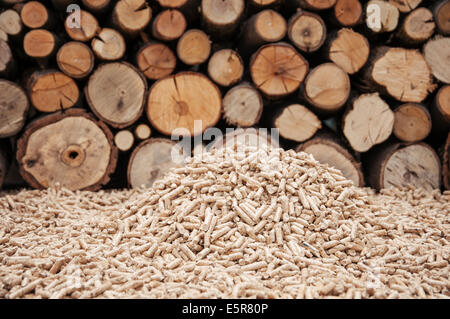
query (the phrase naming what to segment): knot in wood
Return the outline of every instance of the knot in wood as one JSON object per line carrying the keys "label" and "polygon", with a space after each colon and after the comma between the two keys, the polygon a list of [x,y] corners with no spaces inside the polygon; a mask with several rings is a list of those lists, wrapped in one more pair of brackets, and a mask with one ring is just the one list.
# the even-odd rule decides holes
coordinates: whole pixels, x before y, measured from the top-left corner
{"label": "knot in wood", "polygon": [[70,145],[62,152],[61,156],[61,160],[67,165],[71,167],[79,167],[84,161],[85,157],[85,153],[82,147],[78,145]]}

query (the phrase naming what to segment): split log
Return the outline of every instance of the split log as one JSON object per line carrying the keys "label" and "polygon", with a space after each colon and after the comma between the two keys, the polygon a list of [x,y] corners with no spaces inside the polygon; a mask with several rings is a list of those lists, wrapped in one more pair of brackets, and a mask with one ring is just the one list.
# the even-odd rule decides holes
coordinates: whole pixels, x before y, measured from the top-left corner
{"label": "split log", "polygon": [[184,164],[181,160],[183,158],[183,154],[180,147],[174,142],[168,139],[158,138],[151,138],[141,143],[133,152],[129,162],[127,175],[129,184],[132,188],[136,188],[144,186],[148,188],[153,186],[154,182],[163,177],[171,168],[180,167]]}
{"label": "split log", "polygon": [[337,0],[334,9],[334,17],[337,22],[342,26],[347,27],[352,27],[357,25],[361,23],[363,19],[363,8],[359,0]]}
{"label": "split log", "polygon": [[103,28],[98,34],[92,41],[91,46],[94,53],[97,58],[101,60],[108,61],[113,61],[121,59],[124,55],[126,50],[126,44],[124,39],[122,35],[117,31],[113,29],[109,28]]}
{"label": "split log", "polygon": [[443,171],[442,169],[443,177],[443,181],[444,185],[447,190],[450,190],[450,133],[449,133],[444,147],[443,158]]}
{"label": "split log", "polygon": [[388,139],[392,133],[394,125],[394,115],[389,106],[384,100],[380,98],[377,92],[372,94],[364,94],[352,100],[349,104],[349,108],[343,117],[342,122],[343,133],[353,149],[358,152],[365,152],[369,150],[375,145],[380,144]]}
{"label": "split log", "polygon": [[415,9],[421,4],[422,0],[389,0],[389,4],[390,3],[396,7],[397,7],[399,11],[403,13],[407,13]]}
{"label": "split log", "polygon": [[152,33],[153,37],[159,40],[164,41],[172,41],[177,39],[182,36],[186,29],[187,25],[186,20],[184,16],[179,10],[173,9],[168,9],[161,12],[157,15],[153,21],[152,29]]}
{"label": "split log", "polygon": [[306,52],[313,52],[318,50],[323,44],[326,38],[327,31],[326,26],[322,18],[318,15],[314,13],[303,11],[299,11],[288,21],[288,36],[291,42],[300,50]]}
{"label": "split log", "polygon": [[90,12],[97,13],[104,13],[108,8],[111,2],[110,0],[82,0],[82,3],[86,9],[87,8]]}
{"label": "split log", "polygon": [[44,59],[48,59],[56,53],[57,45],[57,40],[55,35],[49,31],[42,29],[35,29],[30,31],[26,34],[24,38],[23,43],[24,50],[27,55],[32,58]]}
{"label": "split log", "polygon": [[433,130],[437,135],[441,136],[446,134],[450,129],[450,85],[446,85],[441,87],[437,93],[435,97],[433,102],[430,107],[433,125]]}
{"label": "split log", "polygon": [[401,105],[395,109],[395,120],[393,132],[394,134],[400,141],[413,143],[422,141],[430,134],[432,127],[432,121],[430,113],[423,105],[414,103],[407,103]]}
{"label": "split log", "polygon": [[16,39],[20,37],[22,33],[23,29],[23,25],[20,16],[16,11],[12,9],[8,9],[0,13],[0,29],[4,31],[8,36],[10,38]]}
{"label": "split log", "polygon": [[[147,112],[147,116],[152,126],[160,132],[166,135],[178,134],[181,128],[184,131],[179,135],[196,135],[203,132],[208,128],[214,126],[220,119],[222,108],[222,101],[220,92],[217,86],[213,83],[203,74],[191,72],[182,72],[157,81],[151,88],[148,97]],[[168,100],[167,96],[173,97]]]}
{"label": "split log", "polygon": [[6,41],[0,40],[0,77],[7,78],[12,78],[15,74],[17,65],[11,50],[10,47]]}
{"label": "split log", "polygon": [[344,106],[350,95],[350,80],[348,74],[342,69],[334,63],[326,63],[318,66],[310,72],[306,78],[302,92],[305,99],[321,113],[334,113],[340,110]]}
{"label": "split log", "polygon": [[349,74],[354,74],[360,71],[367,62],[370,54],[370,46],[368,41],[362,34],[355,32],[351,29],[343,28],[336,33],[331,35],[327,41],[327,44],[325,48],[325,53],[328,59],[330,60],[340,67]]}
{"label": "split log", "polygon": [[152,132],[150,127],[146,124],[141,124],[137,125],[134,131],[134,133],[137,139],[141,140],[145,140],[149,138],[150,137]]}
{"label": "split log", "polygon": [[295,7],[299,7],[310,10],[324,10],[332,8],[335,4],[337,0],[286,0],[290,5]]}
{"label": "split log", "polygon": [[237,28],[245,10],[245,4],[244,0],[224,0],[220,1],[212,0],[202,0],[201,7],[202,20],[205,29],[212,35],[222,38],[232,35]]}
{"label": "split log", "polygon": [[114,24],[125,34],[131,36],[135,36],[141,31],[145,29],[149,23],[151,19],[152,13],[151,9],[145,0],[118,0],[113,10],[112,17]]}
{"label": "split log", "polygon": [[418,188],[422,188],[429,191],[440,188],[441,174],[441,166],[439,157],[433,149],[428,145],[423,143],[411,144],[394,143],[396,144],[381,145],[375,150],[368,155],[368,162],[367,168],[371,185],[378,190],[394,187],[403,187],[412,186]]}
{"label": "split log", "polygon": [[442,34],[447,36],[450,35],[450,18],[449,20],[450,12],[450,1],[448,0],[442,0],[440,1],[436,1],[435,4],[432,9],[434,17],[434,18],[438,31]]}
{"label": "split log", "polygon": [[236,148],[242,145],[248,146],[252,146],[263,149],[267,150],[270,148],[280,148],[279,141],[279,137],[273,128],[270,133],[264,128],[257,129],[252,127],[253,128],[238,128],[234,130],[229,131],[224,135],[218,136],[213,142],[208,145],[207,150],[220,149],[224,147],[237,149]]}
{"label": "split log", "polygon": [[435,78],[444,83],[450,84],[450,60],[449,56],[450,52],[450,37],[437,37],[431,40],[426,43],[423,50],[426,62],[428,63]]}
{"label": "split log", "polygon": [[109,175],[115,170],[117,158],[117,150],[113,144],[111,132],[106,125],[80,109],[73,109],[65,112],[48,115],[33,122],[28,126],[24,134],[19,140],[17,146],[17,160],[20,166],[20,172],[29,185],[35,188],[46,188],[54,186],[58,183],[62,186],[72,190],[96,190],[109,181]]}
{"label": "split log", "polygon": [[434,33],[436,24],[433,20],[433,15],[431,11],[426,8],[418,8],[411,12],[403,21],[397,32],[397,38],[401,39],[405,44],[419,44],[424,42],[430,38]]}
{"label": "split log", "polygon": [[51,23],[51,14],[47,9],[41,2],[37,1],[29,1],[23,5],[20,11],[20,16],[23,24],[27,27],[31,29],[44,28],[48,28]]}
{"label": "split log", "polygon": [[157,80],[172,74],[176,66],[177,60],[175,55],[170,48],[166,45],[161,43],[153,42],[148,42],[141,47],[137,54],[136,58],[138,67],[143,74],[150,80]]}
{"label": "split log", "polygon": [[263,46],[252,56],[250,64],[250,71],[252,79],[257,88],[268,98],[275,99],[286,96],[296,91],[304,80],[309,68],[308,62],[290,45],[283,43],[276,43],[274,44],[268,44]]}
{"label": "split log", "polygon": [[122,130],[118,132],[117,132],[114,137],[114,142],[119,151],[126,152],[130,150],[133,147],[134,143],[134,135],[128,130]]}
{"label": "split log", "polygon": [[187,31],[182,35],[177,44],[177,54],[180,60],[184,63],[188,65],[196,65],[204,63],[209,57],[211,52],[211,43],[209,38],[207,34],[201,30],[197,29],[192,29]]}
{"label": "split log", "polygon": [[283,16],[271,9],[266,9],[254,15],[247,21],[243,27],[242,34],[239,44],[239,52],[244,53],[246,57],[250,56],[258,47],[264,44],[272,42],[277,42],[281,40],[285,37],[287,30],[287,23]]}
{"label": "split log", "polygon": [[115,62],[100,65],[89,78],[85,91],[86,100],[94,114],[103,121],[116,128],[124,128],[134,123],[141,115],[144,108],[147,89],[147,83],[145,77],[133,66],[125,62]]}
{"label": "split log", "polygon": [[240,127],[251,127],[258,123],[261,117],[264,105],[260,94],[250,83],[242,83],[235,86],[228,91],[224,97],[223,102],[223,117],[228,124]]}
{"label": "split log", "polygon": [[25,123],[27,114],[29,108],[29,104],[27,96],[24,90],[17,84],[0,78],[0,138],[3,138],[13,136],[19,132],[23,127]]}
{"label": "split log", "polygon": [[422,102],[435,87],[432,80],[432,75],[429,67],[422,54],[415,50],[411,50],[400,48],[379,47],[372,50],[372,53],[366,68],[362,71],[362,80],[373,90],[378,90],[391,96],[401,102],[414,102],[418,103]]}
{"label": "split log", "polygon": [[52,70],[35,71],[29,78],[27,83],[28,95],[30,98],[32,105],[39,111],[48,113],[70,108],[73,107],[79,98],[79,90],[77,85],[73,79],[60,72]]}
{"label": "split log", "polygon": [[[68,35],[72,40],[85,42],[89,41],[99,32],[100,28],[99,24],[96,18],[90,13],[82,9],[79,13],[80,17],[79,22],[76,18],[78,13],[74,12],[67,16],[65,23],[65,30]],[[76,24],[79,23],[79,26]]]}
{"label": "split log", "polygon": [[365,183],[361,165],[350,153],[346,148],[333,137],[327,134],[320,134],[320,135],[298,146],[296,150],[298,152],[305,152],[313,155],[314,158],[322,164],[327,164],[330,166],[340,170],[345,178],[352,181],[356,187],[364,187]]}
{"label": "split log", "polygon": [[378,33],[391,32],[397,28],[399,20],[400,14],[398,8],[392,4],[386,1],[378,0],[371,0],[365,5],[366,27],[374,33]]}
{"label": "split log", "polygon": [[321,121],[319,119],[314,113],[304,106],[299,104],[290,104],[280,110],[274,117],[272,127],[278,128],[280,136],[286,139],[298,142],[303,142],[313,137],[318,130],[322,127]]}
{"label": "split log", "polygon": [[56,56],[57,63],[60,70],[69,76],[73,78],[80,79],[87,77],[92,71],[94,67],[94,55],[92,51],[88,46],[81,42],[72,41],[64,44],[59,50]]}
{"label": "split log", "polygon": [[241,57],[236,51],[229,49],[223,49],[214,53],[211,57],[208,64],[208,73],[211,79],[218,84],[222,86],[227,87],[236,83],[239,82],[243,75],[244,71],[244,64]]}

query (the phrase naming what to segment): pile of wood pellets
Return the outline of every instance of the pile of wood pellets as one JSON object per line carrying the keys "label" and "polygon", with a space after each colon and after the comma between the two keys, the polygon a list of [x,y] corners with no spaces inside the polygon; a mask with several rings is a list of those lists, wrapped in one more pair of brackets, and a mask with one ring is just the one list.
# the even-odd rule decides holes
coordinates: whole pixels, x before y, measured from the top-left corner
{"label": "pile of wood pellets", "polygon": [[237,149],[219,149],[188,159],[185,167],[174,169],[150,189],[74,192],[58,187],[46,190],[27,190],[2,195],[0,199],[0,298],[450,298],[449,266],[450,248],[450,193],[428,192],[419,189],[385,190],[378,194],[369,189],[356,188],[337,170],[318,163],[310,155],[277,149],[258,149],[248,146]]}

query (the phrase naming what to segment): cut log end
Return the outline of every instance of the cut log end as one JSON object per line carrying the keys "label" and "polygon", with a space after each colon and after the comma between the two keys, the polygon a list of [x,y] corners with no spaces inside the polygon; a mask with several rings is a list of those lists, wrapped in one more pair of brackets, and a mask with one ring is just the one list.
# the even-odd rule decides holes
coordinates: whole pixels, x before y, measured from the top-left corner
{"label": "cut log end", "polygon": [[187,23],[185,18],[183,14],[179,10],[173,9],[167,9],[158,14],[153,22],[152,31],[153,36],[157,39],[164,41],[172,41],[177,39],[182,36],[187,27]]}
{"label": "cut log end", "polygon": [[390,3],[396,7],[397,7],[399,11],[403,13],[407,13],[415,9],[420,5],[423,0],[389,0],[389,4]]}
{"label": "cut log end", "polygon": [[394,122],[394,114],[387,103],[381,99],[377,93],[361,95],[351,103],[351,109],[343,116],[343,132],[353,149],[358,152],[366,152],[374,146],[387,140],[392,133]]}
{"label": "cut log end", "polygon": [[112,0],[82,0],[83,5],[90,11],[93,12],[98,13],[104,11],[109,5],[111,1]]}
{"label": "cut log end", "polygon": [[326,38],[327,33],[325,23],[319,15],[313,13],[302,11],[300,11],[291,18],[288,24],[288,36],[291,42],[299,49],[305,52],[313,52],[318,50],[323,44]]}
{"label": "cut log end", "polygon": [[[152,126],[162,133],[168,135],[177,134],[185,136],[196,135],[203,132],[208,128],[214,126],[220,119],[222,108],[222,99],[219,89],[205,76],[199,73],[189,72],[183,72],[165,78],[158,81],[153,85],[148,96],[147,115]],[[167,96],[173,97],[168,100]]]}
{"label": "cut log end", "polygon": [[185,5],[190,1],[193,1],[191,0],[157,0],[161,7],[166,8],[179,8]]}
{"label": "cut log end", "polygon": [[114,138],[114,142],[119,151],[126,152],[128,151],[133,147],[134,143],[134,136],[130,131],[126,130],[122,130],[115,134]]}
{"label": "cut log end", "polygon": [[171,168],[180,167],[183,165],[183,161],[184,155],[179,147],[171,140],[159,138],[152,138],[141,143],[133,152],[130,159],[128,167],[128,180],[129,184],[132,188],[136,188],[144,186],[148,188],[153,186],[154,182],[163,177]]}
{"label": "cut log end", "polygon": [[438,92],[436,96],[436,106],[439,110],[440,115],[442,116],[443,120],[450,124],[450,85],[446,85],[441,88]]}
{"label": "cut log end", "polygon": [[337,0],[337,1],[334,7],[334,15],[339,24],[345,27],[351,27],[357,25],[362,19],[363,12],[363,8],[359,0]]}
{"label": "cut log end", "polygon": [[47,24],[49,17],[48,12],[45,6],[41,3],[37,1],[30,1],[25,4],[22,9],[20,14],[23,24],[29,28],[33,29],[42,27]]}
{"label": "cut log end", "polygon": [[447,84],[450,84],[450,54],[449,56],[450,48],[450,38],[446,37],[438,37],[427,42],[423,50],[426,61],[431,68],[432,74],[440,81]]}
{"label": "cut log end", "polygon": [[185,32],[178,42],[177,47],[177,54],[182,62],[188,65],[197,65],[205,62],[209,58],[211,51],[211,43],[209,38],[207,34],[201,30],[196,29],[192,29]]}
{"label": "cut log end", "polygon": [[17,158],[22,176],[34,188],[46,188],[54,186],[58,183],[62,186],[72,190],[97,190],[109,180],[109,176],[115,169],[117,157],[117,151],[112,143],[112,134],[106,126],[81,110],[74,109],[63,114],[57,113],[41,118],[30,124],[22,138],[18,142]]}
{"label": "cut log end", "polygon": [[10,9],[3,11],[0,15],[0,29],[2,30],[10,36],[14,37],[20,35],[22,31],[23,27],[22,22],[20,16],[15,10]]}
{"label": "cut log end", "polygon": [[36,71],[30,78],[28,84],[28,90],[31,102],[36,109],[42,112],[53,112],[70,108],[78,101],[79,95],[79,90],[77,85],[73,79],[60,72],[48,70],[49,71]]}
{"label": "cut log end", "polygon": [[218,84],[226,87],[238,82],[242,78],[244,71],[244,64],[241,58],[237,52],[233,50],[229,49],[225,49],[217,51],[213,54],[209,61],[208,66],[208,73],[211,78]]}
{"label": "cut log end", "polygon": [[122,35],[117,31],[113,29],[109,28],[103,28],[98,34],[98,36],[92,40],[91,46],[93,51],[97,58],[107,61],[113,61],[121,59],[124,55],[126,50],[126,44],[124,39]]}
{"label": "cut log end", "polygon": [[[305,81],[304,92],[304,96],[309,103],[322,112],[336,112],[342,108],[350,95],[350,79],[346,72],[334,63],[326,63],[318,66],[310,72]],[[333,82],[329,80],[333,78]]]}
{"label": "cut log end", "polygon": [[150,127],[146,124],[139,124],[135,129],[134,133],[135,133],[136,138],[140,140],[144,140],[148,139],[151,135],[152,132]]}
{"label": "cut log end", "polygon": [[245,128],[238,128],[216,139],[212,143],[208,145],[207,150],[226,148],[231,148],[235,150],[242,146],[252,146],[258,148],[267,150],[271,148],[280,148],[278,141],[273,134],[273,131],[269,133],[267,129]]}
{"label": "cut log end", "polygon": [[155,80],[160,79],[169,75],[173,72],[176,66],[177,61],[176,57],[172,51],[167,45],[160,43],[153,43],[151,42],[146,44],[138,51],[137,56],[137,64],[140,70],[148,79]]}
{"label": "cut log end", "polygon": [[284,97],[296,91],[304,80],[309,68],[308,63],[292,46],[282,43],[264,45],[253,56],[250,63],[250,71],[252,79],[257,88],[263,92],[268,97],[274,99]]}
{"label": "cut log end", "polygon": [[25,123],[27,113],[29,106],[27,95],[23,89],[15,83],[0,78],[0,138],[10,137],[16,134],[21,130]]}
{"label": "cut log end", "polygon": [[56,43],[55,38],[52,33],[46,30],[42,29],[35,29],[37,30],[32,30],[27,33],[24,38],[23,43],[24,50],[26,54],[30,57],[35,58],[45,58],[50,56],[55,51]]}
{"label": "cut log end", "polygon": [[287,26],[286,21],[280,14],[273,10],[268,9],[262,11],[256,16],[254,28],[259,38],[264,42],[276,42],[282,40],[286,34],[287,30]]}
{"label": "cut log end", "polygon": [[9,45],[6,41],[0,40],[0,77],[12,77],[16,70],[16,63],[13,54]]}
{"label": "cut log end", "polygon": [[423,140],[430,134],[432,127],[432,122],[430,113],[425,107],[419,104],[411,103],[406,103],[395,109],[395,120],[393,132],[398,139],[405,142],[418,142]]}
{"label": "cut log end", "polygon": [[368,29],[375,33],[391,32],[397,28],[400,15],[398,8],[392,4],[388,2],[380,0],[371,0],[366,4],[366,8],[365,12],[366,16],[366,25]]}
{"label": "cut log end", "polygon": [[450,12],[450,1],[446,0],[441,0],[437,5],[433,11],[434,15],[434,18],[438,29],[441,34],[446,35],[450,35],[450,18],[449,20]]}
{"label": "cut log end", "polygon": [[303,8],[313,10],[326,10],[331,8],[336,4],[336,0],[298,0],[294,1],[296,2]]}
{"label": "cut log end", "polygon": [[84,42],[89,41],[96,35],[100,28],[97,19],[90,13],[82,9],[79,13],[79,22],[77,16],[77,12],[73,12],[72,14],[68,15],[65,22],[65,26],[66,32],[71,39]]}
{"label": "cut log end", "polygon": [[[90,77],[87,85],[85,91],[86,98],[91,109],[98,117],[115,128],[123,128],[132,124],[139,118],[143,111],[147,87],[147,83],[143,75],[137,69],[125,62],[115,62],[102,65],[94,71]],[[107,87],[103,83],[108,83]]]}
{"label": "cut log end", "polygon": [[244,0],[224,0],[220,1],[210,0],[203,0],[201,4],[201,10],[204,27],[211,33],[221,36],[227,36],[233,33],[236,29],[245,9],[245,4]]}
{"label": "cut log end", "polygon": [[243,83],[234,87],[228,91],[223,100],[223,116],[227,123],[233,125],[240,127],[249,127],[255,125],[261,118],[263,107],[263,101],[261,95],[254,87],[247,83]]}
{"label": "cut log end", "polygon": [[275,115],[273,126],[279,130],[280,136],[286,139],[298,142],[303,142],[313,137],[318,130],[322,127],[321,121],[319,119],[314,113],[304,106],[299,104],[291,104],[282,109],[280,113],[276,117]]}
{"label": "cut log end", "polygon": [[146,28],[150,21],[152,15],[152,11],[145,0],[121,0],[116,3],[113,12],[113,20],[118,27],[125,33],[130,35],[134,35]]}
{"label": "cut log end", "polygon": [[431,11],[426,8],[418,8],[410,13],[404,20],[402,24],[397,33],[397,37],[404,41],[405,43],[410,44],[418,44],[424,42],[430,38],[434,33],[436,24],[433,20],[433,15]]}
{"label": "cut log end", "polygon": [[56,58],[60,70],[69,76],[75,78],[80,79],[88,76],[94,67],[94,54],[88,46],[81,42],[71,41],[73,42],[68,42],[61,47],[58,52]]}

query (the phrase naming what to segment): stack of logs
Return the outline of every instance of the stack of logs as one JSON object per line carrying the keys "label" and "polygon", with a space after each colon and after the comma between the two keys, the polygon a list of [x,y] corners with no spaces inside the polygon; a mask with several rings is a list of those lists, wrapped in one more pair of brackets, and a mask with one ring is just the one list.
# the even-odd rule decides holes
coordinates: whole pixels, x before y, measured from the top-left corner
{"label": "stack of logs", "polygon": [[[316,159],[339,169],[358,186],[370,185],[376,189],[412,185],[428,189],[450,187],[449,163],[450,143],[450,0],[444,0],[160,0],[64,0],[38,1],[0,0],[0,181],[5,187],[20,186],[18,176],[35,188],[49,187],[58,183],[72,190],[95,190],[104,187],[149,186],[170,168],[179,164],[172,160],[174,142],[170,135],[197,136],[206,131],[206,139],[214,137],[206,129],[216,127],[225,133],[228,127],[242,128],[214,141],[215,147],[233,136],[255,136],[267,141],[268,136],[252,128],[279,128],[280,146],[310,152]],[[193,143],[194,151],[202,151],[205,145]]]}

